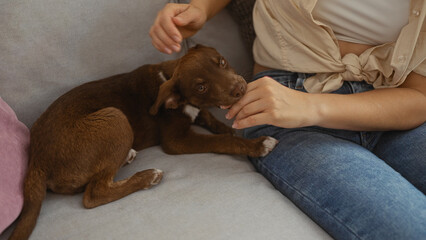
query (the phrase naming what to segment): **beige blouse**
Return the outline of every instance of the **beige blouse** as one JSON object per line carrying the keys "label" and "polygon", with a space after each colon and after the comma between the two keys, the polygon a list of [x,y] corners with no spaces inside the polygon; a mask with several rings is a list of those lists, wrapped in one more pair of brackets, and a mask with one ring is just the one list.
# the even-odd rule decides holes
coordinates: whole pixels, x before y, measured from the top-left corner
{"label": "beige blouse", "polygon": [[426,8],[426,0],[411,0],[409,22],[401,31],[396,42],[385,43],[368,49],[359,56],[351,53],[341,56],[337,40],[330,27],[312,18],[312,12],[317,0],[257,0],[253,12],[253,19],[256,37],[253,48],[255,62],[266,67],[291,71],[317,74],[307,79],[304,84],[308,92],[331,92],[340,88],[345,80],[350,81],[365,81],[377,88],[397,87],[403,83],[409,73],[413,71],[426,77],[426,26],[425,22]]}

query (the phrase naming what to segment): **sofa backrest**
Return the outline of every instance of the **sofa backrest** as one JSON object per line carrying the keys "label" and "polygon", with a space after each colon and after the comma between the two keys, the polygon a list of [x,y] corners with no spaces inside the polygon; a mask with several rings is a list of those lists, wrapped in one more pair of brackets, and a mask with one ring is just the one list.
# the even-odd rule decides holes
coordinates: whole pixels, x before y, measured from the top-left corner
{"label": "sofa backrest", "polygon": [[[39,1],[23,0],[0,0],[0,95],[14,110],[21,121],[29,127],[48,106],[58,97],[72,88],[85,82],[99,79],[116,74],[130,71],[144,64],[155,63],[178,57],[176,54],[171,56],[159,52],[153,47],[148,33],[157,13],[168,1],[164,0],[153,1],[149,0],[72,0]],[[247,60],[247,56],[239,38],[238,28],[228,13],[224,13],[219,17],[215,18],[197,35],[189,43],[198,42],[218,48],[226,57],[233,56],[229,60],[244,68],[251,67]],[[241,71],[246,71],[239,67],[235,67]]]}

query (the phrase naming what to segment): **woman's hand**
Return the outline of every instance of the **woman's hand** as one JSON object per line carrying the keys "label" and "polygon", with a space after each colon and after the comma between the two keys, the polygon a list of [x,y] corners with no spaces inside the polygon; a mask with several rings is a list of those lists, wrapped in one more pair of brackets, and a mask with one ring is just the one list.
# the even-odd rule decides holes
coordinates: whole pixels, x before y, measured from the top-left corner
{"label": "woman's hand", "polygon": [[207,20],[207,16],[205,12],[199,8],[190,4],[179,4],[169,3],[159,12],[151,28],[149,33],[152,39],[152,45],[160,51],[164,53],[171,54],[174,52],[178,52],[182,49],[180,44],[184,38],[190,37],[200,30]]}
{"label": "woman's hand", "polygon": [[264,124],[268,124],[286,128],[294,128],[314,125],[327,128],[342,129],[356,131],[374,131],[407,130],[418,126],[424,123],[426,118],[426,77],[412,72],[401,86],[397,88],[378,89],[354,94],[311,94],[298,91],[288,88],[268,77],[264,77],[248,84],[246,95],[231,107],[227,115],[227,119],[235,118],[233,127],[239,129]]}
{"label": "woman's hand", "polygon": [[291,89],[282,85],[271,78],[264,77],[248,84],[247,91],[245,95],[235,104],[230,109],[226,116],[227,120],[236,117],[232,127],[238,129],[246,128],[258,125],[267,124],[285,128],[294,128],[315,125],[318,118],[317,110],[312,102],[309,94]]}

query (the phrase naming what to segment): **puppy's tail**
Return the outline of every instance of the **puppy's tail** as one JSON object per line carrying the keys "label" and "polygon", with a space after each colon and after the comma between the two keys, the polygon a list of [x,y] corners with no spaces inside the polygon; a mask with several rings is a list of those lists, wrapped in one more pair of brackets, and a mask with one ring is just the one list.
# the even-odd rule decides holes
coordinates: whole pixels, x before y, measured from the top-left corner
{"label": "puppy's tail", "polygon": [[21,240],[28,239],[32,232],[36,224],[37,219],[39,215],[43,199],[45,198],[46,192],[46,174],[38,169],[31,169],[31,166],[24,181],[24,202],[23,209],[17,223],[16,227],[13,232],[9,238],[9,240]]}

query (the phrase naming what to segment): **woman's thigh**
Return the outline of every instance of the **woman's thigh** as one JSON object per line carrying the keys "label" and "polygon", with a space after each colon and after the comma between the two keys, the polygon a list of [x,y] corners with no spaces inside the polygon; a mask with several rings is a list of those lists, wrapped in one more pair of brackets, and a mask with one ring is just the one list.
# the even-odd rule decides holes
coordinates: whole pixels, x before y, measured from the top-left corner
{"label": "woman's thigh", "polygon": [[263,175],[280,191],[290,199],[308,215],[334,237],[338,239],[418,239],[426,234],[424,223],[426,216],[426,200],[423,194],[397,172],[371,152],[355,143],[307,128],[299,129],[283,129],[270,126],[262,126],[256,130],[250,129],[246,131],[246,137],[256,137],[262,135],[269,135],[278,139],[279,143],[271,153],[263,158],[255,158],[251,161]]}
{"label": "woman's thigh", "polygon": [[426,122],[424,124],[414,129],[406,131],[393,131],[384,133],[373,150],[376,155],[397,171],[419,189],[424,193],[426,193]]}

